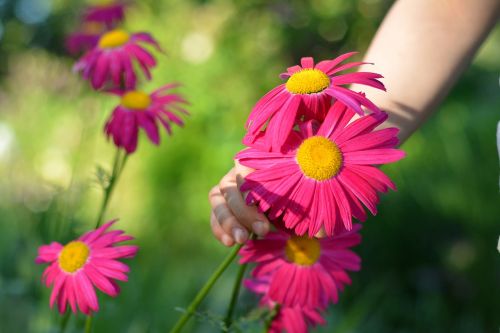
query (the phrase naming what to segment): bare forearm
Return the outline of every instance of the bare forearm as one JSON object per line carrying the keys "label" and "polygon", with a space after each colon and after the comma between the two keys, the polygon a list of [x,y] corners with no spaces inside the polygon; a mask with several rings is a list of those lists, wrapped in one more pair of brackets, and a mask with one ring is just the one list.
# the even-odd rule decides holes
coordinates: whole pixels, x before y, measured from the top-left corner
{"label": "bare forearm", "polygon": [[400,138],[403,142],[420,126],[446,95],[453,84],[470,62],[473,56],[499,18],[500,8],[500,0],[399,0],[394,4],[377,33],[366,55],[366,61],[373,62],[376,66],[366,65],[361,71],[375,71],[383,74],[387,92],[371,91],[366,95],[382,109],[389,113],[389,126],[395,126],[401,129]]}

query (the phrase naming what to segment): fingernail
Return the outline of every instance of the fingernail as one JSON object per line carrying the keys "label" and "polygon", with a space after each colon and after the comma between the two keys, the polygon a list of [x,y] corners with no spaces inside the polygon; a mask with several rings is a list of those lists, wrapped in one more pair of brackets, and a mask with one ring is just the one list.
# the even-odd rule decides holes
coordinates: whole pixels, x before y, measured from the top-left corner
{"label": "fingernail", "polygon": [[246,230],[240,228],[236,228],[234,229],[233,230],[233,236],[236,242],[241,244],[245,242],[247,240],[248,236],[248,234]]}
{"label": "fingernail", "polygon": [[225,234],[223,236],[222,234],[222,239],[221,239],[223,244],[226,246],[231,246],[233,241],[231,237],[229,235]]}
{"label": "fingernail", "polygon": [[268,231],[269,230],[268,226],[265,222],[257,221],[252,224],[252,228],[255,233],[260,236],[264,236]]}

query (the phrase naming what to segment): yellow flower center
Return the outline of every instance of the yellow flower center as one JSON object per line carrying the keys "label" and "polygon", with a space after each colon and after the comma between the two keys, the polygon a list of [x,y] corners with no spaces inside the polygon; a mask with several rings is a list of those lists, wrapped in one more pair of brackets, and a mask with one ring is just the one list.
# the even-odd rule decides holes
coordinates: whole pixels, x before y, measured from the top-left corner
{"label": "yellow flower center", "polygon": [[123,30],[119,29],[115,29],[104,34],[100,37],[98,44],[100,48],[113,48],[121,46],[125,44],[130,39],[130,35],[128,33]]}
{"label": "yellow flower center", "polygon": [[304,69],[295,73],[290,77],[286,83],[286,89],[290,92],[296,94],[307,94],[318,93],[326,89],[330,84],[330,78],[323,71],[316,69]]}
{"label": "yellow flower center", "polygon": [[325,181],[335,176],[341,168],[343,160],[341,151],[334,142],[323,136],[313,136],[303,141],[299,147],[296,155],[296,159],[303,174],[308,177],[320,181]]}
{"label": "yellow flower center", "polygon": [[292,236],[286,243],[285,252],[286,256],[289,261],[302,266],[310,266],[317,262],[320,256],[321,249],[320,244],[318,240],[314,238],[310,238],[303,236],[301,237],[297,236]]}
{"label": "yellow flower center", "polygon": [[139,91],[129,91],[122,96],[121,103],[123,106],[129,109],[139,110],[143,110],[147,108],[148,108],[151,103],[151,97],[147,94],[143,92]]}
{"label": "yellow flower center", "polygon": [[90,253],[90,249],[84,242],[78,241],[73,241],[64,246],[59,255],[59,265],[62,270],[68,273],[73,273],[78,270],[84,266],[87,260]]}

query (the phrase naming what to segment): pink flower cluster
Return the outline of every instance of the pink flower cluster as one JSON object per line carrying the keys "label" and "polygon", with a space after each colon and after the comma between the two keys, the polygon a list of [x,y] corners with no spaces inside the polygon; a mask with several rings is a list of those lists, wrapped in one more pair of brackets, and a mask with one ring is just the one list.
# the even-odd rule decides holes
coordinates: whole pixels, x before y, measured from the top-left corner
{"label": "pink flower cluster", "polygon": [[351,281],[347,271],[359,271],[361,259],[349,248],[360,243],[361,237],[358,232],[362,227],[357,223],[351,231],[344,231],[335,236],[319,239],[293,235],[292,233],[284,231],[271,232],[263,239],[249,241],[240,252],[241,257],[240,264],[252,262],[257,264],[252,273],[252,277],[245,281],[246,288],[262,296],[260,304],[271,309],[279,303],[280,309],[278,315],[274,318],[270,332],[281,333],[283,328],[287,332],[307,332],[307,325],[323,324],[325,320],[320,316],[320,312],[325,310],[329,303],[338,301],[339,294]]}
{"label": "pink flower cluster", "polygon": [[[149,93],[138,89],[138,68],[147,79],[151,79],[150,70],[156,66],[156,60],[144,45],[149,45],[161,52],[160,46],[150,34],[144,32],[130,33],[119,27],[125,16],[124,3],[112,3],[107,5],[88,8],[84,11],[80,25],[82,30],[71,35],[66,42],[68,51],[73,54],[84,52],[74,67],[95,90],[102,90],[120,98],[120,104],[115,107],[104,127],[105,134],[112,139],[115,145],[129,155],[137,150],[139,129],[143,129],[149,139],[157,146],[160,142],[160,127],[171,135],[173,125],[183,126],[182,114],[188,114],[184,107],[188,103],[181,95],[171,92],[178,84],[166,84]],[[68,307],[76,314],[78,310],[87,315],[91,315],[100,309],[95,288],[112,297],[119,295],[120,288],[116,281],[127,281],[128,266],[122,263],[119,259],[135,257],[139,247],[132,245],[116,245],[134,239],[119,230],[110,231],[113,220],[64,245],[54,242],[40,247],[35,263],[48,265],[43,274],[42,279],[47,287],[52,289],[50,300],[51,307],[57,304],[60,314],[65,313]]]}
{"label": "pink flower cluster", "polygon": [[158,63],[147,47],[148,46],[162,52],[161,48],[156,40],[148,32],[130,32],[122,28],[121,24],[125,17],[125,3],[112,3],[107,5],[88,8],[84,11],[80,30],[67,37],[66,44],[69,53],[74,54],[84,52],[74,66],[75,71],[81,73],[82,77],[90,83],[95,90],[103,90],[120,97],[120,103],[114,110],[105,126],[105,133],[114,143],[118,147],[123,149],[129,154],[135,152],[138,143],[139,129],[143,129],[149,139],[157,146],[160,142],[159,128],[163,127],[170,136],[172,132],[172,125],[183,126],[183,121],[179,115],[188,113],[183,107],[188,103],[182,96],[170,91],[178,84],[167,84],[151,92],[146,92],[139,89],[138,84],[139,73],[148,81],[152,78],[151,71]]}
{"label": "pink flower cluster", "polygon": [[[333,59],[315,63],[312,58],[302,58],[300,66],[293,66],[280,76],[285,82],[272,90],[257,102],[247,121],[247,133],[243,141],[247,147],[235,156],[239,163],[254,170],[246,178],[240,190],[247,193],[246,200],[248,204],[253,204],[271,220],[278,230],[269,234],[264,238],[250,241],[240,251],[241,263],[257,263],[246,285],[249,289],[262,296],[260,305],[272,308],[278,305],[280,310],[270,326],[270,332],[308,332],[308,326],[324,323],[320,314],[331,303],[337,302],[339,293],[351,281],[347,272],[360,270],[360,258],[349,249],[360,242],[360,225],[353,223],[353,218],[364,222],[367,217],[366,209],[375,216],[380,194],[396,188],[394,184],[377,166],[398,161],[406,155],[398,148],[397,128],[379,128],[387,119],[387,114],[383,112],[362,93],[350,90],[346,85],[357,84],[385,90],[380,74],[368,72],[339,74],[364,62],[343,63],[355,53],[348,53]],[[327,235],[323,238],[315,238],[319,234]]]}

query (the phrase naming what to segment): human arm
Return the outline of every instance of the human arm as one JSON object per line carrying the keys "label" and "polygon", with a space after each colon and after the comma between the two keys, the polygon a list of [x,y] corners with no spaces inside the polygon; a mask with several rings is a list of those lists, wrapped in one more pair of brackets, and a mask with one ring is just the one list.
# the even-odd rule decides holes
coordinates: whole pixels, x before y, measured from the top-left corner
{"label": "human arm", "polygon": [[[365,56],[365,61],[372,63],[361,67],[359,71],[371,71],[382,73],[387,92],[373,89],[366,91],[367,97],[379,107],[389,114],[389,120],[384,126],[400,128],[399,139],[404,141],[425,122],[427,118],[440,104],[463,71],[467,68],[477,50],[499,19],[500,11],[500,0],[398,0],[391,8],[377,32]],[[358,87],[352,86],[353,91]]]}
{"label": "human arm", "polygon": [[[500,0],[399,0],[393,6],[376,34],[365,57],[366,61],[376,64],[363,66],[359,71],[372,71],[382,73],[387,92],[380,91],[373,89],[366,92],[368,98],[389,114],[389,120],[386,125],[399,128],[401,141],[406,140],[414,131],[420,127],[430,113],[438,106],[457,79],[467,66],[483,41],[498,19],[500,8]],[[250,170],[237,164],[208,195],[212,208],[211,226],[214,234],[224,245],[231,246],[236,241],[240,243],[246,241],[248,233],[256,221],[261,221],[266,226],[261,228],[262,234],[269,230],[268,222],[264,215],[257,212],[256,208],[246,205],[237,185]],[[360,90],[353,85],[352,90]]]}

